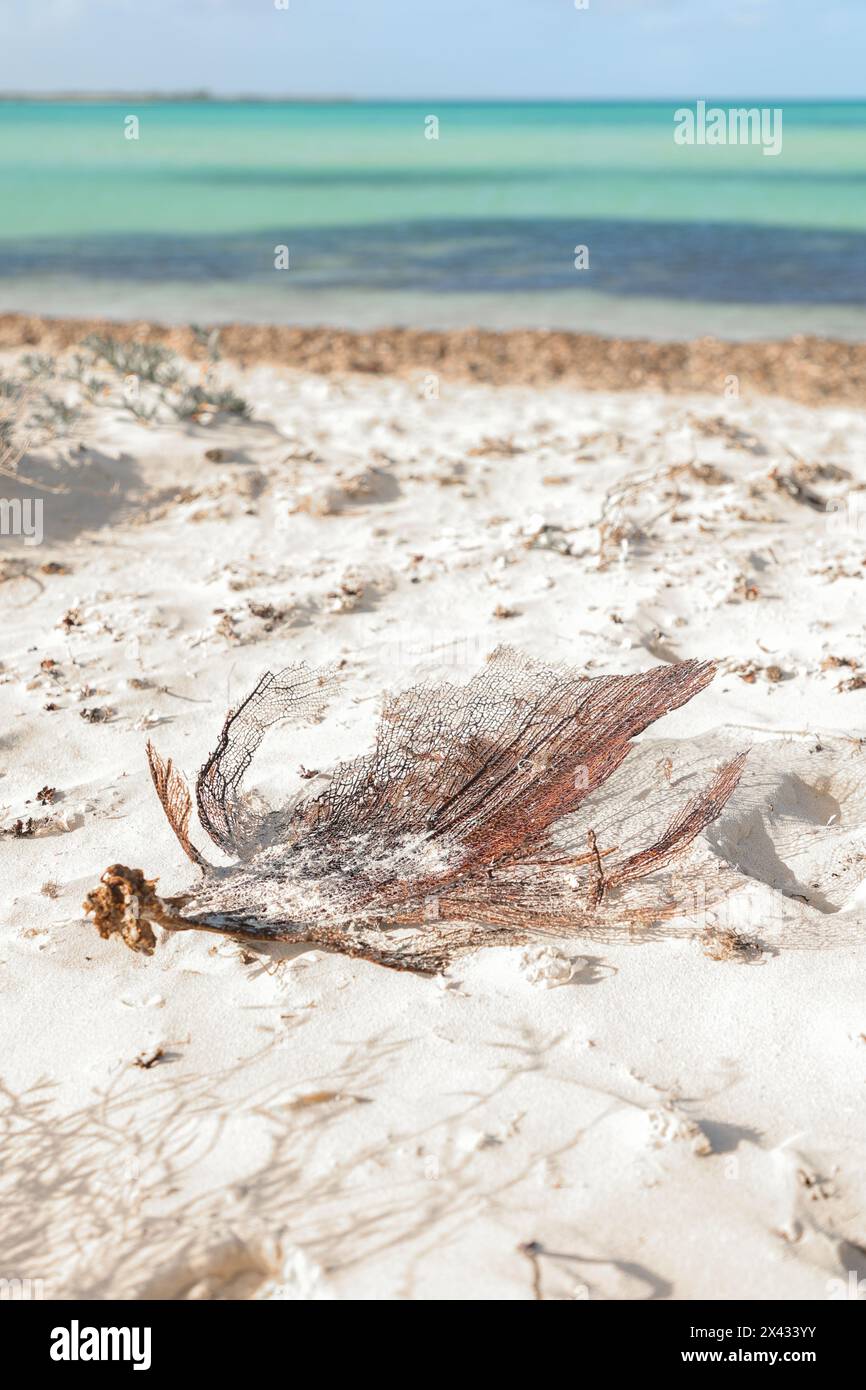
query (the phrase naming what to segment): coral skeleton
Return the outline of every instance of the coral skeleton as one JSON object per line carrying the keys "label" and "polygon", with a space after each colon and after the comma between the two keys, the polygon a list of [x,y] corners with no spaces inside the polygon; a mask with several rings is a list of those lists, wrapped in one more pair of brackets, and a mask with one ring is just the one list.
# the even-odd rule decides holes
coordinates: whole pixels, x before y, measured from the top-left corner
{"label": "coral skeleton", "polygon": [[637,734],[705,689],[714,674],[713,664],[685,660],[632,675],[589,678],[567,667],[543,664],[501,647],[466,685],[416,686],[386,700],[371,752],[337,765],[319,795],[301,795],[280,809],[263,809],[242,791],[243,779],[268,729],[280,720],[303,723],[320,719],[336,684],[333,674],[297,665],[264,677],[226,720],[218,743],[197,777],[195,802],[201,827],[233,864],[213,866],[189,838],[193,797],[180,773],[148,744],[148,758],[155,789],[176,837],[201,874],[200,883],[179,895],[162,899],[141,870],[113,864],[84,904],[103,938],[118,934],[130,948],[150,954],[158,941],[154,929],[210,931],[245,941],[307,943],[398,969],[437,974],[463,951],[535,940],[626,932],[637,939],[682,913],[690,845],[719,814],[739,781],[745,752],[718,768],[707,785],[683,801],[642,847],[616,843],[617,810],[599,802],[597,792],[626,759]]}

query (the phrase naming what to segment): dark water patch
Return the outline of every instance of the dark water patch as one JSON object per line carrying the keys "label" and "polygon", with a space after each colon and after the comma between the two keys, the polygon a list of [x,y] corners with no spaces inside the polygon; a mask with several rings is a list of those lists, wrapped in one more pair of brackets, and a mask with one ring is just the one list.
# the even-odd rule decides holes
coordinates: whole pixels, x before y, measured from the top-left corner
{"label": "dark water patch", "polygon": [[[825,230],[784,229],[734,223],[663,223],[600,219],[509,219],[505,220],[434,220],[364,226],[266,230],[225,235],[104,234],[77,238],[41,238],[24,245],[0,242],[0,277],[56,275],[99,281],[271,284],[279,296],[295,287],[481,294],[587,289],[614,295],[735,304],[866,304],[866,233]],[[274,270],[275,246],[289,245],[290,270]],[[575,246],[589,247],[589,269],[574,269]]]}

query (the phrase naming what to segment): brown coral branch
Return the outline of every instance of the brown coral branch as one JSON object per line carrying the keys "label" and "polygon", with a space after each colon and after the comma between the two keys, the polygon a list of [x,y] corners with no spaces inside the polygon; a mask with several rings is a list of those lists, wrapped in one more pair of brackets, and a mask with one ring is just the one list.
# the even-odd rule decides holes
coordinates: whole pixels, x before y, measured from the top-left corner
{"label": "brown coral branch", "polygon": [[669,864],[672,858],[694,840],[699,833],[716,819],[739,782],[748,753],[744,751],[719,769],[709,786],[693,796],[667,826],[660,837],[652,845],[632,856],[616,869],[611,876],[611,886],[620,886]]}
{"label": "brown coral branch", "polygon": [[[675,917],[679,906],[659,875],[718,814],[737,784],[745,754],[720,769],[708,787],[690,799],[651,846],[630,853],[598,845],[595,829],[582,827],[589,853],[567,853],[557,834],[624,761],[638,732],[706,687],[713,675],[713,665],[691,661],[656,667],[637,675],[588,679],[567,668],[544,665],[501,648],[466,686],[417,687],[387,701],[371,752],[335,767],[323,792],[277,811],[255,812],[242,800],[241,781],[268,727],[280,718],[318,718],[330,690],[331,677],[297,666],[264,678],[226,721],[218,744],[197,778],[196,797],[201,823],[218,846],[237,857],[233,867],[215,870],[189,841],[191,794],[171,763],[147,749],[154,785],[176,837],[203,872],[201,885],[179,898],[161,900],[141,871],[112,866],[85,905],[103,936],[118,935],[135,950],[153,951],[155,924],[170,930],[204,930],[247,941],[307,943],[401,969],[440,970],[459,951],[542,936],[642,930]],[[602,815],[610,832],[619,841],[616,817]]]}
{"label": "brown coral branch", "polygon": [[587,842],[590,848],[595,871],[591,891],[591,903],[593,907],[599,906],[603,900],[607,884],[604,867],[597,843],[595,832],[591,828],[587,833]]}
{"label": "brown coral branch", "polygon": [[[158,926],[170,932],[198,930],[261,946],[282,943],[315,946],[393,969],[432,975],[444,969],[458,951],[476,948],[487,943],[491,932],[468,925],[451,926],[436,936],[411,937],[386,923],[375,926],[350,926],[339,928],[313,924],[301,933],[287,928],[264,930],[260,924],[222,916],[193,918],[182,915],[190,900],[186,894],[164,900],[155,893],[156,880],[147,880],[141,870],[117,864],[103,871],[99,886],[88,894],[82,906],[104,940],[118,935],[131,950],[152,956],[157,943],[153,927]],[[498,944],[506,944],[507,937],[497,930]]]}
{"label": "brown coral branch", "polygon": [[154,786],[166,816],[178,840],[188,857],[203,870],[210,866],[191,841],[189,835],[189,824],[192,807],[191,795],[184,779],[174,768],[172,760],[163,760],[157,752],[150,740],[146,747],[148,762]]}

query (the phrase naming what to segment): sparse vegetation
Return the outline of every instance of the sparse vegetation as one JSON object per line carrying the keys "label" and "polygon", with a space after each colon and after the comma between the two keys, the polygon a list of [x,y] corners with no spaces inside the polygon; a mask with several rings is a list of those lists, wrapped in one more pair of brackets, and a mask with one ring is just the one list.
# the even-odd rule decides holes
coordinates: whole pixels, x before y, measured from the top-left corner
{"label": "sparse vegetation", "polygon": [[[161,410],[175,419],[199,421],[208,416],[228,414],[247,420],[251,413],[249,403],[230,387],[219,386],[212,368],[220,359],[217,330],[207,333],[197,327],[193,332],[208,352],[208,365],[203,381],[191,381],[182,361],[172,352],[160,344],[125,342],[109,336],[91,335],[82,344],[95,360],[104,362],[127,381],[128,387],[122,400],[125,407],[142,425],[159,422]],[[86,360],[79,357],[75,365],[76,379],[83,380]],[[142,392],[142,386],[155,388],[147,394]]]}
{"label": "sparse vegetation", "polygon": [[172,402],[172,408],[178,419],[196,419],[202,415],[223,413],[235,415],[242,418],[250,418],[250,408],[247,401],[230,388],[215,389],[206,382],[204,386],[197,384],[186,387],[176,402]]}
{"label": "sparse vegetation", "polygon": [[21,359],[21,366],[29,381],[54,378],[57,374],[57,366],[56,359],[49,354],[25,354]]}
{"label": "sparse vegetation", "polygon": [[69,404],[62,399],[45,394],[30,413],[28,423],[51,437],[55,436],[62,430],[67,430],[77,423],[81,415],[80,407]]}
{"label": "sparse vegetation", "polygon": [[175,354],[161,345],[124,341],[101,335],[92,334],[84,339],[83,346],[91,352],[96,360],[103,360],[121,376],[134,376],[141,380],[161,386],[172,385],[178,381],[182,371]]}

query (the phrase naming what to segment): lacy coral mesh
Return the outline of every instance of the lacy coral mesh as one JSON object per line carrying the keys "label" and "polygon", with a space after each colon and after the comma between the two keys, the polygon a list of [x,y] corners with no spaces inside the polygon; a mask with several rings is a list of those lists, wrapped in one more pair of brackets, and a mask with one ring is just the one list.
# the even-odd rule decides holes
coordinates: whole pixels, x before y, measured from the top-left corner
{"label": "lacy coral mesh", "polygon": [[263,676],[249,696],[227,717],[217,746],[200,771],[196,784],[196,802],[201,824],[218,847],[229,853],[240,851],[244,837],[239,789],[243,778],[269,727],[282,720],[298,723],[309,722],[321,717],[334,687],[334,677],[327,671],[314,671],[301,664],[286,668],[276,675],[269,673]]}
{"label": "lacy coral mesh", "polygon": [[187,925],[262,940],[309,940],[406,968],[440,968],[456,950],[544,933],[607,932],[611,925],[646,930],[683,907],[661,872],[683,855],[702,830],[716,818],[737,784],[746,755],[736,756],[679,807],[650,845],[634,848],[619,839],[616,817],[598,808],[598,790],[620,767],[638,733],[703,690],[714,675],[712,664],[691,661],[657,667],[638,675],[588,678],[564,666],[545,665],[502,647],[466,686],[414,687],[386,701],[371,752],[335,766],[324,791],[274,811],[252,811],[242,792],[242,780],[267,729],[278,720],[319,719],[333,687],[333,677],[298,665],[264,677],[225,723],[218,745],[197,778],[196,799],[201,824],[219,848],[237,859],[233,869],[211,869],[189,840],[190,796],[180,776],[149,749],[154,784],[175,834],[204,874],[201,885],[170,904]]}

